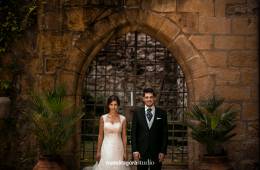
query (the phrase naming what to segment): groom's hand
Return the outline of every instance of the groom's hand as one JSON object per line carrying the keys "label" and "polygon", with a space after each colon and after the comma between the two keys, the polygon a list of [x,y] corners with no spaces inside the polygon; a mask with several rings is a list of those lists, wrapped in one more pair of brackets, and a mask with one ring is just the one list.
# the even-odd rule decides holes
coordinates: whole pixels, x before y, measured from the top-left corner
{"label": "groom's hand", "polygon": [[138,161],[140,158],[140,153],[138,152],[133,152],[133,156],[135,161]]}
{"label": "groom's hand", "polygon": [[163,153],[159,153],[158,158],[159,158],[159,162],[163,162],[165,155]]}

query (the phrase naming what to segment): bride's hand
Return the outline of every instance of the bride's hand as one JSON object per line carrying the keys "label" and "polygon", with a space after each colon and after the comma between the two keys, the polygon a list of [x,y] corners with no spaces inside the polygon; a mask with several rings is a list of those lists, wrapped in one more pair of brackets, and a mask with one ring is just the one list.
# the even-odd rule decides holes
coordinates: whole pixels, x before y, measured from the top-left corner
{"label": "bride's hand", "polygon": [[97,152],[96,157],[96,161],[98,161],[99,162],[101,157],[101,153],[99,152]]}
{"label": "bride's hand", "polygon": [[138,152],[134,152],[133,155],[135,161],[138,161],[140,158],[140,153]]}
{"label": "bride's hand", "polygon": [[123,160],[126,161],[128,160],[128,156],[127,153],[124,153],[123,156]]}

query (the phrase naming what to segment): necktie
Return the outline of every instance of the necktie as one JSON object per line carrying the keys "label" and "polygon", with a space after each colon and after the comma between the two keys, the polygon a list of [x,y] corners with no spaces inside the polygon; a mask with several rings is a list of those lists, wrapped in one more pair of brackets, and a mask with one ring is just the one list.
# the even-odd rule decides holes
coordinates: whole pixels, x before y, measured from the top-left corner
{"label": "necktie", "polygon": [[146,112],[147,112],[146,115],[149,121],[152,119],[153,115],[151,112],[153,110],[150,108],[148,108]]}

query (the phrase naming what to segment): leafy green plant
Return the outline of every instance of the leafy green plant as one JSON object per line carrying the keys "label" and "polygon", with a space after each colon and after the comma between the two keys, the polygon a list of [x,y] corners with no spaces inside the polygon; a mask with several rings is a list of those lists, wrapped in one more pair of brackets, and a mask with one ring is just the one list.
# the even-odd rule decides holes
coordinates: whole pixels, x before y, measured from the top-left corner
{"label": "leafy green plant", "polygon": [[38,94],[34,93],[32,95],[32,101],[31,110],[28,115],[31,119],[33,124],[32,133],[36,136],[40,149],[41,155],[47,155],[51,156],[56,155],[60,155],[64,146],[70,138],[75,132],[75,126],[76,122],[82,118],[83,114],[80,108],[76,108],[76,107],[69,103],[69,101],[65,99],[66,93],[64,86],[58,86],[52,90],[46,91],[42,94]]}
{"label": "leafy green plant", "polygon": [[1,71],[0,78],[2,80],[0,86],[0,91],[1,95],[7,96],[11,95],[10,91],[14,97],[14,94],[16,85],[17,74],[21,74],[21,70],[22,64],[18,62],[22,59],[21,55],[17,56],[18,52],[12,49],[16,46],[17,40],[21,38],[24,34],[28,28],[32,27],[36,22],[37,15],[36,11],[37,7],[37,0],[0,0],[0,73]]}
{"label": "leafy green plant", "polygon": [[190,111],[186,112],[187,118],[191,118],[187,122],[188,127],[190,127],[192,131],[191,134],[193,139],[194,139],[200,143],[206,145],[208,155],[215,155],[224,154],[224,152],[222,144],[227,141],[231,138],[237,134],[231,132],[235,127],[235,121],[237,112],[230,107],[226,108],[221,107],[225,99],[214,96],[202,101],[198,104],[193,105]]}
{"label": "leafy green plant", "polygon": [[30,16],[36,16],[35,10],[37,6],[36,4],[36,0],[6,0],[2,1],[2,0],[0,2],[0,52],[0,56],[7,51],[10,47],[14,40],[21,36],[21,34],[25,29],[28,26],[32,25],[34,19],[34,18]]}

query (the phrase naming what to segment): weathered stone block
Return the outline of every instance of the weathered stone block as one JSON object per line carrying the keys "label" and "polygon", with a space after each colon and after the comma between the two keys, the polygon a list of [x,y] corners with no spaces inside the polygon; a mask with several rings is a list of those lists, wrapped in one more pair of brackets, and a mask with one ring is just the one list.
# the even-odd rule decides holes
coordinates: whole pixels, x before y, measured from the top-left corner
{"label": "weathered stone block", "polygon": [[70,46],[70,42],[69,44],[70,39],[68,37],[64,37],[60,35],[54,35],[50,33],[40,33],[42,34],[38,35],[38,47],[41,55],[61,55],[65,50],[66,52],[67,47]]}
{"label": "weathered stone block", "polygon": [[210,74],[215,75],[216,79],[216,83],[217,85],[232,84],[238,84],[240,81],[240,73],[239,69],[223,68],[210,68],[209,71]]}
{"label": "weathered stone block", "polygon": [[258,31],[258,19],[255,17],[252,17],[248,18],[233,18],[232,21],[232,25],[231,29],[232,27],[231,33],[236,34],[256,34]]}
{"label": "weathered stone block", "polygon": [[39,20],[39,29],[42,30],[59,31],[61,31],[62,27],[62,23],[63,19],[61,13],[57,12],[54,12],[50,11],[45,13],[44,13],[41,18],[41,20]]}
{"label": "weathered stone block", "polygon": [[214,44],[216,49],[244,49],[245,47],[245,37],[243,36],[216,36],[215,38],[215,42]]}
{"label": "weathered stone block", "polygon": [[206,63],[204,59],[204,58],[200,57],[202,56],[196,55],[198,56],[194,56],[190,58],[190,59],[186,61],[186,63],[189,68],[191,72],[192,77],[195,78],[201,77],[209,74],[208,72],[208,68],[206,67]]}
{"label": "weathered stone block", "polygon": [[[232,132],[236,134],[233,138],[232,136],[232,142],[233,140],[236,141],[242,141],[246,139],[246,135],[247,127],[246,123],[242,121],[236,121],[236,127],[234,128]],[[234,151],[242,152],[241,151],[242,147],[241,145],[238,145],[236,149]],[[233,147],[235,147],[234,145]],[[241,146],[241,148],[239,147]]]}
{"label": "weathered stone block", "polygon": [[82,0],[61,0],[59,1],[64,1],[64,5],[67,7],[71,7],[76,6],[84,5],[84,2],[86,1]]}
{"label": "weathered stone block", "polygon": [[159,12],[175,12],[176,10],[176,0],[153,0],[151,1],[143,1],[142,6],[145,9],[154,11]]}
{"label": "weathered stone block", "polygon": [[26,69],[26,74],[30,73],[28,74],[43,73],[44,71],[44,69],[42,61],[37,57],[38,58],[31,58],[30,62],[26,63],[25,67],[29,69],[27,71]]}
{"label": "weathered stone block", "polygon": [[126,12],[119,12],[115,13],[112,13],[114,14],[108,17],[109,21],[109,25],[110,24],[115,28],[119,26],[125,25],[127,23],[127,19]]}
{"label": "weathered stone block", "polygon": [[57,58],[45,58],[44,69],[45,67],[45,73],[50,74],[52,74],[56,72],[56,68],[59,67],[60,63],[60,60]]}
{"label": "weathered stone block", "polygon": [[227,85],[225,86],[216,86],[215,92],[217,93],[215,94],[222,96],[228,100],[249,100],[251,96],[251,88],[247,86],[232,86]]}
{"label": "weathered stone block", "polygon": [[216,1],[215,2],[215,6],[214,4],[215,10],[215,16],[218,17],[224,17],[225,15],[225,4],[226,0],[218,0]]}
{"label": "weathered stone block", "polygon": [[128,7],[132,8],[136,8],[140,7],[141,3],[141,0],[127,0],[125,5]]}
{"label": "weathered stone block", "polygon": [[66,11],[66,20],[65,22],[68,29],[72,31],[84,31],[85,29],[84,16],[84,12],[83,8],[70,8],[70,9]]}
{"label": "weathered stone block", "polygon": [[[251,90],[252,88],[251,93],[252,100],[257,101],[259,101],[259,78],[255,78],[256,85],[255,83],[255,85],[251,85]],[[258,75],[257,77],[259,77]]]}
{"label": "weathered stone block", "polygon": [[245,0],[219,0],[215,1],[215,16],[220,17],[225,17],[226,15],[226,8],[227,4],[232,4],[236,3],[245,4]]}
{"label": "weathered stone block", "polygon": [[200,16],[212,16],[216,15],[214,13],[214,2],[213,0],[209,0],[205,1],[203,0],[198,1],[200,2],[199,7],[199,12]]}
{"label": "weathered stone block", "polygon": [[91,27],[91,31],[94,36],[97,36],[101,38],[101,37],[105,37],[111,33],[115,27],[110,23],[110,20],[106,19],[104,19],[96,23],[93,27],[92,29]]}
{"label": "weathered stone block", "polygon": [[33,90],[41,92],[47,90],[53,89],[55,84],[55,77],[53,75],[49,75],[40,74],[36,75],[36,80],[35,89]]}
{"label": "weathered stone block", "polygon": [[214,14],[214,4],[212,0],[205,1],[203,0],[177,0],[177,11],[180,12],[192,12],[194,13],[199,12],[199,15],[202,16],[213,16]]}
{"label": "weathered stone block", "polygon": [[219,17],[212,17],[200,16],[199,19],[199,32],[202,33],[222,34],[227,34],[231,32],[231,20],[227,18],[223,17],[217,18]]}
{"label": "weathered stone block", "polygon": [[238,50],[240,51],[232,51],[228,53],[228,64],[229,66],[240,67],[248,67],[255,68],[257,67],[258,57],[257,51],[244,51]]}
{"label": "weathered stone block", "polygon": [[111,10],[109,10],[109,9],[105,11],[99,8],[92,8],[88,7],[90,8],[85,8],[84,11],[84,22],[86,26],[86,27],[93,26],[95,22],[99,19],[100,19],[99,17],[102,13],[104,16],[108,16],[110,14]]}
{"label": "weathered stone block", "polygon": [[256,69],[241,69],[241,84],[244,85],[255,85],[259,82],[257,80],[258,74],[258,73]]}
{"label": "weathered stone block", "polygon": [[244,16],[249,16],[249,15],[253,16],[257,16],[257,10],[259,7],[258,2],[254,0],[251,0],[242,2],[237,2],[227,3],[226,6],[226,15],[227,17]]}
{"label": "weathered stone block", "polygon": [[93,35],[91,32],[87,31],[82,34],[78,36],[80,37],[75,38],[78,40],[75,41],[73,46],[76,48],[77,48],[81,51],[87,55],[88,55],[88,54],[95,45],[100,41],[100,37]]}
{"label": "weathered stone block", "polygon": [[[258,124],[259,115],[258,118],[256,120],[252,121],[248,121],[247,134],[247,138],[250,139],[255,140],[259,138],[258,132],[259,130],[259,122]],[[257,106],[257,110],[259,111],[259,107],[260,106],[256,105]],[[256,160],[258,160],[257,158]]]}
{"label": "weathered stone block", "polygon": [[246,49],[251,49],[252,50],[260,48],[259,47],[259,41],[258,36],[254,35],[255,36],[250,36],[246,37],[246,45],[245,43]]}
{"label": "weathered stone block", "polygon": [[180,30],[175,23],[174,24],[171,20],[165,19],[161,26],[160,27],[158,32],[157,35],[162,38],[161,41],[165,44],[169,43],[170,42],[179,34]]}
{"label": "weathered stone block", "polygon": [[258,120],[259,116],[258,103],[256,102],[245,102],[243,103],[242,116],[242,120]]}
{"label": "weathered stone block", "polygon": [[155,30],[155,32],[159,31],[160,26],[162,25],[165,20],[166,19],[161,16],[161,15],[150,12],[147,12],[143,18],[143,23],[144,25],[149,27],[150,29]]}
{"label": "weathered stone block", "polygon": [[241,15],[245,16],[247,13],[247,8],[245,3],[234,3],[230,4],[226,4],[226,10],[225,12],[227,17],[236,16],[241,16]]}
{"label": "weathered stone block", "polygon": [[186,37],[182,34],[177,36],[173,43],[172,41],[173,48],[175,49],[174,51],[174,55],[177,56],[181,56],[184,61],[187,60],[188,60],[192,57],[198,55],[198,53],[195,48],[194,48]]}
{"label": "weathered stone block", "polygon": [[69,70],[79,73],[81,70],[84,64],[87,64],[84,62],[88,62],[86,60],[87,57],[84,52],[77,48],[71,48],[71,50],[70,48],[66,54],[66,58],[69,60],[65,63],[64,69],[65,67],[68,71]]}
{"label": "weathered stone block", "polygon": [[180,13],[171,13],[167,15],[168,18],[176,23],[181,28],[183,32],[188,33],[197,33],[199,30],[199,17],[198,13],[194,13],[182,12]]}
{"label": "weathered stone block", "polygon": [[133,25],[137,25],[137,23],[142,22],[142,18],[145,16],[145,12],[142,11],[138,9],[130,9],[126,11],[125,10],[125,15],[127,19],[128,22]]}
{"label": "weathered stone block", "polygon": [[199,2],[196,0],[177,0],[177,11],[180,12],[199,12],[198,6]]}
{"label": "weathered stone block", "polygon": [[207,49],[211,49],[213,46],[213,39],[211,35],[191,35],[189,39],[195,46],[198,49],[202,50]]}
{"label": "weathered stone block", "polygon": [[78,77],[75,72],[64,71],[60,71],[59,73],[58,82],[61,84],[65,84],[66,86],[66,91],[68,96],[74,96],[76,93],[76,84],[74,84],[78,81],[74,79]]}
{"label": "weathered stone block", "polygon": [[206,96],[210,96],[208,95],[213,94],[214,84],[215,84],[214,82],[214,78],[210,76],[206,76],[204,77],[193,79],[193,84],[195,95],[195,100],[197,101]]}
{"label": "weathered stone block", "polygon": [[205,57],[207,64],[212,67],[222,67],[222,68],[227,66],[227,52],[221,51],[204,51],[202,52]]}
{"label": "weathered stone block", "polygon": [[256,0],[248,0],[246,1],[247,3],[247,14],[250,15],[259,16],[259,2]]}

